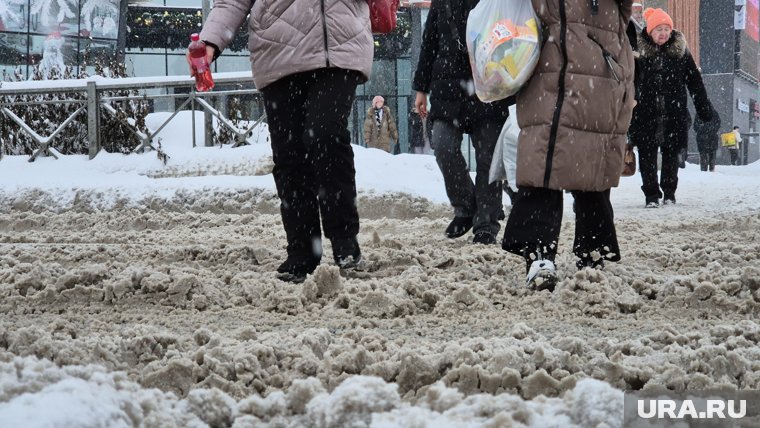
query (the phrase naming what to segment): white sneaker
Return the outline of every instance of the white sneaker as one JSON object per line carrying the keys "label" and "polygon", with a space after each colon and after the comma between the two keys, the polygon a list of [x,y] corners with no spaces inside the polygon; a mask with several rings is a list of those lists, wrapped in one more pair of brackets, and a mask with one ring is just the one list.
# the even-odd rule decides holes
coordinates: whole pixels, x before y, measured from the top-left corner
{"label": "white sneaker", "polygon": [[546,290],[553,291],[557,282],[556,268],[553,262],[548,260],[537,260],[532,262],[528,273],[526,283],[527,287],[537,291]]}
{"label": "white sneaker", "polygon": [[650,202],[645,205],[645,208],[650,208],[648,209],[655,208],[659,208],[660,206],[658,202]]}

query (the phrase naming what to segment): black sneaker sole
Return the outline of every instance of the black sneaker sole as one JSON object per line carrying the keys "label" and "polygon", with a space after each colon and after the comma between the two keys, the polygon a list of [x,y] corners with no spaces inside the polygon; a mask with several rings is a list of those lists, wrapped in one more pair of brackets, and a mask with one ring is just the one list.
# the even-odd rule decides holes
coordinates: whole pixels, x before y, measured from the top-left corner
{"label": "black sneaker sole", "polygon": [[[554,291],[558,281],[556,274],[543,274],[539,273],[535,279],[529,284],[529,288],[535,291],[547,290],[550,292]],[[539,282],[535,280],[540,280],[540,284]]]}
{"label": "black sneaker sole", "polygon": [[295,283],[300,283],[304,282],[307,276],[306,274],[300,275],[295,274],[286,272],[279,272],[275,275],[278,279],[284,282]]}

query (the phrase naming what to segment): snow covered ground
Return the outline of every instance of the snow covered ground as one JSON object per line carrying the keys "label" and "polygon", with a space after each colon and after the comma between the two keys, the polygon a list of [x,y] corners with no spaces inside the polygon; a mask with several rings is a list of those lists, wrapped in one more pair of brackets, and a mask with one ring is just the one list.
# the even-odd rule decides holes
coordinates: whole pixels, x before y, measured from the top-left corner
{"label": "snow covered ground", "polygon": [[[644,210],[639,177],[624,178],[612,194],[624,260],[601,271],[574,271],[571,198],[566,198],[558,266],[562,281],[554,293],[525,290],[523,261],[493,246],[472,245],[468,239],[448,240],[441,235],[451,216],[435,159],[424,155],[392,155],[355,146],[363,250],[369,270],[344,278],[326,255],[314,275],[298,286],[277,281],[272,272],[283,258],[285,245],[271,173],[271,154],[265,130],[250,139],[251,147],[191,148],[188,115],[161,131],[161,145],[170,158],[166,167],[151,153],[127,156],[102,153],[91,161],[81,156],[50,158],[3,157],[0,169],[0,426],[49,427],[190,426],[307,426],[322,427],[621,426],[623,390],[663,388],[678,390],[714,387],[760,389],[760,324],[756,323],[760,298],[760,164],[739,167],[719,166],[714,173],[701,172],[694,164],[681,171],[677,205],[654,210]],[[155,129],[165,115],[153,114],[148,123]]]}

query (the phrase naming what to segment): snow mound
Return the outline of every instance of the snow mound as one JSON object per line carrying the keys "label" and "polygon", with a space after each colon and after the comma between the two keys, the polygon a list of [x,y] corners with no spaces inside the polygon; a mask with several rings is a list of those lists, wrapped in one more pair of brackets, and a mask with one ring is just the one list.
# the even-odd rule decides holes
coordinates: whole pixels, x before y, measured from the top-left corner
{"label": "snow mound", "polygon": [[317,428],[360,427],[469,427],[520,424],[530,427],[561,426],[568,427],[619,426],[622,419],[622,392],[603,382],[591,379],[582,380],[562,397],[527,401],[511,394],[477,394],[466,397],[455,389],[438,382],[430,386],[420,398],[411,404],[402,400],[395,385],[371,376],[349,376],[329,394],[314,377],[298,380],[287,394],[275,392],[265,397],[254,395],[237,401],[218,389],[194,389],[183,399],[155,388],[145,388],[129,380],[121,373],[110,373],[95,365],[58,367],[51,362],[30,357],[9,357],[2,356],[0,366],[0,418],[6,426],[43,427],[64,427],[73,426],[94,428],[144,426],[149,427],[175,426],[196,427],[288,427],[309,426]]}

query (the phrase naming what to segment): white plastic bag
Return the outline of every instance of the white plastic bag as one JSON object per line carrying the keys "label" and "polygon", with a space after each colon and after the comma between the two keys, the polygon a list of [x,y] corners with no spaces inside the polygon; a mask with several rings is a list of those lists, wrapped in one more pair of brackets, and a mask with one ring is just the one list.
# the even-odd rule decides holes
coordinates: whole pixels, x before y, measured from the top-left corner
{"label": "white plastic bag", "polygon": [[482,102],[490,102],[503,99],[515,94],[528,81],[538,61],[540,53],[540,34],[539,22],[529,0],[483,0],[468,15],[466,41],[477,95]]}
{"label": "white plastic bag", "polygon": [[517,191],[516,180],[517,145],[518,137],[520,130],[516,121],[516,111],[515,106],[510,106],[509,111],[509,116],[503,127],[496,145],[489,171],[489,183],[506,180],[509,186],[513,191]]}

